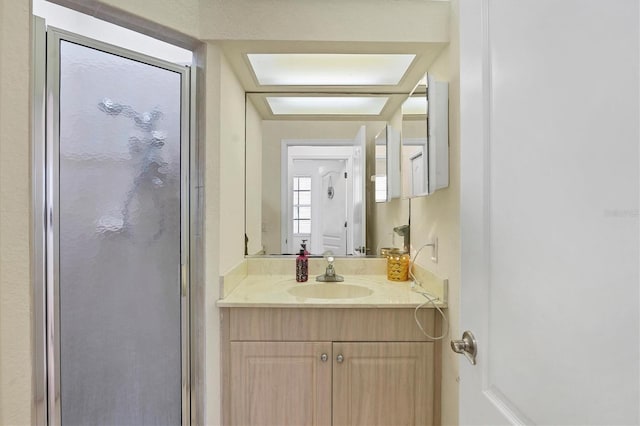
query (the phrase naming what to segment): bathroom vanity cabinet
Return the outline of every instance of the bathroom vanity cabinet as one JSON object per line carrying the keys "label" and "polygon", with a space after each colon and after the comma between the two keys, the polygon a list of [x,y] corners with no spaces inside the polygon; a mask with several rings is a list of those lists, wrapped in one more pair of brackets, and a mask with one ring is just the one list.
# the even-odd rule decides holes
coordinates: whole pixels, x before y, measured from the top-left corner
{"label": "bathroom vanity cabinet", "polygon": [[[224,308],[223,313],[223,413],[225,424],[238,425],[276,424],[281,425],[380,425],[384,424],[423,425],[440,424],[440,343],[428,341],[418,328],[413,318],[414,310],[409,308]],[[421,309],[418,314],[425,330],[431,334],[439,332],[440,327],[439,317],[434,309]]]}

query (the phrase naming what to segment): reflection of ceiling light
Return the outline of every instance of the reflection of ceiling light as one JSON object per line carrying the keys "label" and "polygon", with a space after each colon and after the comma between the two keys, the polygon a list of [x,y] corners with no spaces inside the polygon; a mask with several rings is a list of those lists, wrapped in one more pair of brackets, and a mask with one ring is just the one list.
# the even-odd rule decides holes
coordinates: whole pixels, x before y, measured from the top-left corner
{"label": "reflection of ceiling light", "polygon": [[388,99],[387,97],[267,97],[266,99],[274,115],[379,115]]}
{"label": "reflection of ceiling light", "polygon": [[395,85],[399,83],[415,57],[415,54],[246,54],[260,85],[301,85],[330,86],[357,85]]}
{"label": "reflection of ceiling light", "polygon": [[421,96],[414,96],[410,97],[403,103],[402,108],[402,115],[423,115],[427,113],[427,103],[426,94]]}

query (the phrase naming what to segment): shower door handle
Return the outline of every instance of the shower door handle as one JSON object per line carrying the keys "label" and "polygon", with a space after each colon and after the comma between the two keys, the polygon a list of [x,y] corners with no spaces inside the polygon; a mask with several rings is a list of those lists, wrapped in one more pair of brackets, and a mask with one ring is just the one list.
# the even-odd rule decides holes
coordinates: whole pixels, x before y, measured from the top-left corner
{"label": "shower door handle", "polygon": [[185,264],[187,263],[181,264],[181,291],[182,297],[186,297],[187,295],[187,291],[188,271],[187,264]]}

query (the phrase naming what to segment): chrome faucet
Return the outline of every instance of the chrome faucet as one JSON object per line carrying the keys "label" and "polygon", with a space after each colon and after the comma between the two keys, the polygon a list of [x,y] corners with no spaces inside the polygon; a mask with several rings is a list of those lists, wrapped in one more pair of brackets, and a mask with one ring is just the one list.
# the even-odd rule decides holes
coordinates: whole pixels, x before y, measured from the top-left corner
{"label": "chrome faucet", "polygon": [[335,260],[333,256],[329,254],[325,257],[328,263],[325,274],[316,276],[316,281],[321,282],[344,282],[344,277],[336,274],[335,269],[333,265],[334,260]]}
{"label": "chrome faucet", "polygon": [[394,232],[400,236],[404,237],[403,246],[404,251],[409,252],[410,250],[410,225],[406,224],[408,225],[404,225],[398,226],[393,228]]}

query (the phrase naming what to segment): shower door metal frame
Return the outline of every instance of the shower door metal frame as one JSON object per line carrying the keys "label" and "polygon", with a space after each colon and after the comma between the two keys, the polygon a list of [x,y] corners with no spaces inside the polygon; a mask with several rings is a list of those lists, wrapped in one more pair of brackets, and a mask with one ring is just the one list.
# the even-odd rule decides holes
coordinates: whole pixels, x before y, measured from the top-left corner
{"label": "shower door metal frame", "polygon": [[46,373],[47,369],[46,354],[47,349],[46,338],[46,239],[47,213],[45,193],[46,189],[45,174],[46,167],[45,154],[45,109],[46,89],[45,85],[46,75],[46,26],[43,18],[33,16],[32,23],[32,87],[33,93],[32,116],[32,143],[31,166],[32,188],[32,227],[31,244],[32,248],[33,304],[32,316],[33,326],[33,404],[32,411],[34,415],[33,421],[34,425],[46,425],[48,416],[47,403]]}
{"label": "shower door metal frame", "polygon": [[[190,210],[190,174],[194,169],[194,150],[195,138],[190,127],[192,123],[190,117],[193,104],[191,98],[191,67],[178,65],[123,48],[52,27],[46,27],[46,85],[44,89],[46,110],[45,141],[37,142],[38,136],[34,135],[33,169],[34,173],[34,209],[35,243],[42,242],[44,253],[35,253],[34,262],[35,279],[34,283],[35,311],[42,305],[46,313],[46,319],[35,315],[35,349],[42,348],[41,354],[35,354],[36,370],[40,364],[46,369],[46,377],[35,377],[34,405],[36,417],[38,424],[61,425],[60,375],[59,254],[59,175],[60,113],[59,106],[60,84],[60,41],[66,41],[181,74],[180,165],[180,243],[181,343],[181,412],[182,426],[191,424],[190,329],[190,224],[192,216],[197,213]],[[38,110],[38,85],[34,84],[34,111]],[[44,165],[45,171],[44,176],[37,176],[38,165]],[[39,44],[34,50],[34,56],[44,55]],[[37,228],[44,226],[44,237],[38,237]],[[44,26],[44,20],[34,21],[34,27]],[[34,130],[38,128],[38,117],[34,116]],[[42,36],[42,31],[36,28],[36,39]],[[42,77],[36,68],[34,81]],[[38,215],[38,209],[44,209],[43,218]]]}

